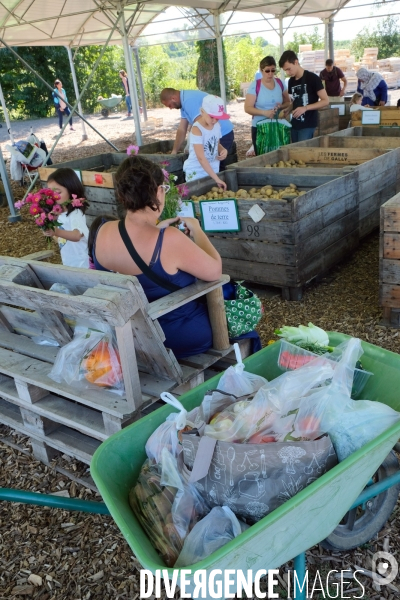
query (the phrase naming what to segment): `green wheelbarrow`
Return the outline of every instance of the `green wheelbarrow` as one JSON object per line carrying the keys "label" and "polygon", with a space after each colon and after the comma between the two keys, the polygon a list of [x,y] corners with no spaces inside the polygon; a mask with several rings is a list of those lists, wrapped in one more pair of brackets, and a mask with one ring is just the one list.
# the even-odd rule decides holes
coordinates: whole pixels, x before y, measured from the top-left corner
{"label": "green wheelbarrow", "polygon": [[[370,540],[383,526],[393,509],[399,493],[400,473],[397,459],[391,451],[400,437],[400,421],[357,451],[229,543],[200,562],[186,568],[192,587],[199,571],[208,573],[213,570],[241,572],[275,569],[293,559],[296,578],[291,596],[301,600],[306,599],[306,588],[303,584],[306,574],[305,551],[321,542],[329,548],[350,549]],[[110,437],[96,451],[91,464],[91,473],[105,503],[63,498],[11,489],[0,489],[0,499],[56,508],[111,515],[143,568],[153,573],[164,571],[173,580],[173,570],[166,567],[146,536],[129,505],[128,494],[136,482],[146,456],[144,448],[148,438],[174,409],[166,405]],[[363,366],[375,376],[369,378],[359,397],[387,404],[400,412],[400,356],[367,343],[363,343]],[[277,342],[245,360],[246,370],[271,380],[283,373],[278,365],[281,342]],[[219,375],[181,396],[180,400],[188,411],[200,404],[206,391],[218,387]],[[342,334],[330,333],[330,344],[336,346],[349,337]]]}
{"label": "green wheelbarrow", "polygon": [[98,100],[99,104],[103,107],[101,111],[102,116],[106,118],[108,117],[111,111],[117,112],[117,111],[116,107],[119,105],[122,100],[122,96],[116,96],[106,99],[100,99]]}
{"label": "green wheelbarrow", "polygon": [[[267,569],[275,569],[295,558],[294,567],[300,581],[304,580],[305,566],[305,551],[323,540],[331,547],[351,548],[363,543],[362,536],[368,540],[380,530],[393,509],[399,492],[400,472],[395,454],[389,454],[400,437],[400,421],[332,469],[249,529],[204,560],[189,567],[192,586],[196,571],[204,570],[208,573],[215,569],[240,571]],[[96,451],[91,464],[91,473],[111,514],[141,565],[153,573],[167,568],[146,536],[128,503],[128,493],[135,483],[146,457],[144,447],[149,436],[174,409],[166,405],[110,437]],[[387,404],[400,411],[400,356],[364,342],[363,366],[375,375],[369,379],[360,397]],[[281,342],[277,342],[245,360],[246,370],[266,377],[269,381],[282,373],[277,364]],[[220,374],[182,396],[180,400],[188,411],[200,404],[207,390],[217,388]],[[330,342],[334,347],[349,337],[332,332]],[[298,588],[295,598],[305,598],[305,589]],[[173,569],[168,569],[169,577],[173,578]]]}

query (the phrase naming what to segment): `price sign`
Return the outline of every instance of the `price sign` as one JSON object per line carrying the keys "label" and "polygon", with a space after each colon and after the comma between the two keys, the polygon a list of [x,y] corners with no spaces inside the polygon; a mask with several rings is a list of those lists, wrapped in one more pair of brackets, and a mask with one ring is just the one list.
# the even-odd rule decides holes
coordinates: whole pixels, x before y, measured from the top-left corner
{"label": "price sign", "polygon": [[200,209],[202,221],[202,227],[205,232],[229,232],[240,231],[240,223],[239,219],[236,199],[223,199],[225,200],[205,201],[200,201]]}
{"label": "price sign", "polygon": [[362,119],[361,121],[363,125],[379,125],[381,121],[381,112],[372,110],[370,111],[364,111],[366,110],[362,111]]}
{"label": "price sign", "polygon": [[195,214],[194,205],[193,201],[182,201],[182,204],[181,209],[177,214],[177,216],[184,218],[185,217],[195,217]]}
{"label": "price sign", "polygon": [[345,114],[345,104],[343,103],[341,104],[332,104],[329,106],[333,109],[334,108],[338,108],[339,110],[339,116],[344,116]]}

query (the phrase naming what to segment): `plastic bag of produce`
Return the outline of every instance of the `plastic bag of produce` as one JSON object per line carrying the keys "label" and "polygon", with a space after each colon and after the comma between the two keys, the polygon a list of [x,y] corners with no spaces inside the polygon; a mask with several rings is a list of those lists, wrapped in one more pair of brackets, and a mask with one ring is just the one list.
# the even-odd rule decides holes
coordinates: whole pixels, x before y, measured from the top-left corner
{"label": "plastic bag of produce", "polygon": [[192,565],[206,558],[211,554],[239,535],[248,527],[245,523],[241,523],[228,506],[222,507],[214,507],[209,514],[196,524],[186,538],[181,552],[175,564],[175,568]]}
{"label": "plastic bag of produce", "polygon": [[267,383],[266,379],[258,375],[247,372],[241,356],[239,345],[235,342],[234,347],[237,364],[228,368],[224,373],[218,383],[218,389],[238,397],[248,395],[258,391],[261,387]]}
{"label": "plastic bag of produce", "polygon": [[148,460],[144,463],[136,484],[129,494],[129,503],[143,528],[154,546],[160,553],[167,566],[173,567],[182,549],[185,537],[195,524],[209,512],[210,508],[193,485],[185,483],[178,472],[176,459],[164,448],[161,454],[161,464],[155,464]]}
{"label": "plastic bag of produce", "polygon": [[[261,387],[250,402],[240,401],[230,406],[214,417],[204,430],[204,435],[219,440],[244,443],[244,442],[257,443],[268,441],[284,441],[285,436],[293,430],[297,410],[304,397],[310,394],[314,388],[327,385],[332,378],[334,370],[331,363],[323,358],[316,358],[313,362],[302,368],[284,374]],[[264,437],[269,439],[260,439]]]}
{"label": "plastic bag of produce", "polygon": [[111,327],[104,323],[98,323],[99,330],[77,325],[75,329],[73,340],[60,349],[53,367],[49,374],[50,378],[60,383],[64,381],[70,384],[76,384],[82,387],[93,385],[104,388],[121,394],[125,391],[122,371],[119,354]]}
{"label": "plastic bag of produce", "polygon": [[197,407],[192,411],[189,414],[180,402],[171,393],[165,392],[160,395],[162,400],[166,402],[178,410],[178,413],[172,413],[167,417],[166,421],[159,426],[153,433],[148,440],[145,447],[146,453],[149,459],[152,459],[159,463],[161,462],[161,454],[164,447],[176,458],[180,452],[182,448],[180,444],[178,433],[186,428],[190,429],[195,426],[193,421],[199,409]]}

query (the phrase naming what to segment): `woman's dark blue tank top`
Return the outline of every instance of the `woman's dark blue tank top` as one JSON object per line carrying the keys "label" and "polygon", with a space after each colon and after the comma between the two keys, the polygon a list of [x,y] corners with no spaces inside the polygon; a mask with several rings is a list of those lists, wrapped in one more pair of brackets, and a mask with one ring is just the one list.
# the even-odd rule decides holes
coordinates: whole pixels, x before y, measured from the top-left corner
{"label": "woman's dark blue tank top", "polygon": [[[158,319],[166,337],[164,344],[173,351],[177,359],[198,354],[206,351],[212,347],[212,332],[206,305],[194,300],[163,316]],[[176,274],[170,275],[164,269],[160,259],[165,229],[160,229],[156,245],[149,266],[155,274],[182,288],[194,283],[197,279],[192,275],[179,269]],[[155,283],[144,274],[136,275],[147,297],[150,303],[171,293]],[[110,271],[97,262],[95,249],[96,241],[95,239],[92,257],[96,270]]]}

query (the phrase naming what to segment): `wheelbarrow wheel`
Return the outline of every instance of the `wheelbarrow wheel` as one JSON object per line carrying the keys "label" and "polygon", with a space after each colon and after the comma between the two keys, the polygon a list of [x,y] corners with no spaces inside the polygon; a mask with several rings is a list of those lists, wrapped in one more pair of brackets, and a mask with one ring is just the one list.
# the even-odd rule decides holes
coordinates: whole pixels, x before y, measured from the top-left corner
{"label": "wheelbarrow wheel", "polygon": [[109,115],[109,110],[107,108],[103,108],[101,111],[102,116],[104,117],[108,117]]}
{"label": "wheelbarrow wheel", "polygon": [[[368,501],[363,505],[349,511],[336,528],[321,544],[325,548],[329,550],[350,550],[368,542],[381,530],[395,508],[400,490],[400,485],[395,485]],[[393,451],[389,454],[374,475],[372,479],[376,483],[387,477],[396,473],[400,468],[399,462]]]}

